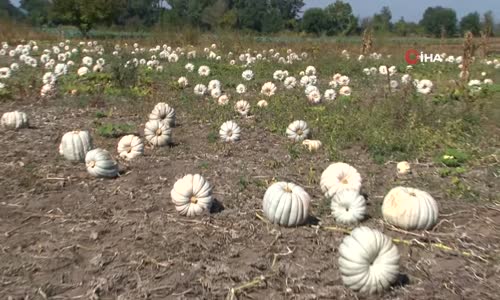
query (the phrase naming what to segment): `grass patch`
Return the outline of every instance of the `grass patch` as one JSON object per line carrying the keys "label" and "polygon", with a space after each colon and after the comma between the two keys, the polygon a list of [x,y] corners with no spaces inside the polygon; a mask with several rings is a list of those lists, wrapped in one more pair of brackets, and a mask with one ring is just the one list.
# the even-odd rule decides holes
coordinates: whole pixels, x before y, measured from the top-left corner
{"label": "grass patch", "polygon": [[109,138],[116,138],[121,137],[125,135],[132,134],[134,133],[136,129],[136,125],[125,124],[121,124],[105,123],[100,125],[99,124],[97,128],[96,129],[98,135],[102,137]]}

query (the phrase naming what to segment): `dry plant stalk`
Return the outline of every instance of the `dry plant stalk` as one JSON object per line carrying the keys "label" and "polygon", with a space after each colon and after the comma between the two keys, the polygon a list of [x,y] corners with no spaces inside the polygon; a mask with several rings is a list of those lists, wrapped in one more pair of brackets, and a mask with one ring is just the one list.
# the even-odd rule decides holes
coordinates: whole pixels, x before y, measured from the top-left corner
{"label": "dry plant stalk", "polygon": [[486,22],[485,23],[484,30],[481,31],[481,46],[483,58],[485,58],[488,56],[489,48],[489,38],[492,34],[492,29],[491,25]]}
{"label": "dry plant stalk", "polygon": [[362,54],[366,56],[369,52],[370,53],[373,43],[372,36],[372,31],[368,28],[364,30],[363,35],[363,36]]}
{"label": "dry plant stalk", "polygon": [[471,62],[472,64],[472,58],[474,54],[474,49],[473,34],[469,31],[465,34],[465,38],[463,46],[463,51],[464,49],[463,55],[462,72],[461,79],[465,81],[466,82],[469,80],[470,72],[469,73]]}
{"label": "dry plant stalk", "polygon": [[[396,238],[392,238],[392,241],[397,244],[405,245],[411,247],[416,245],[426,250],[431,250],[435,248],[439,249],[445,252],[463,256],[469,258],[475,258],[487,263],[489,258],[488,256],[480,256],[476,254],[470,250],[464,250],[457,248],[444,244],[440,240],[434,241],[428,240],[429,236],[424,242],[416,238],[409,240]],[[335,226],[311,226],[317,230],[317,231],[322,230],[334,231],[348,235],[352,233],[352,228],[346,228]],[[256,217],[260,220],[268,224],[270,222],[262,216],[255,212]],[[413,233],[407,231],[401,230],[395,230],[398,232],[407,234],[411,234]],[[420,238],[424,238],[421,235],[413,234]],[[289,253],[292,250],[288,249]]]}
{"label": "dry plant stalk", "polygon": [[487,29],[486,32],[482,31],[481,32],[481,45],[480,45],[482,52],[482,56],[483,58],[487,58],[489,49],[489,33]]}
{"label": "dry plant stalk", "polygon": [[440,40],[441,50],[443,50],[445,44],[446,36],[446,30],[444,26],[441,26],[440,36]]}

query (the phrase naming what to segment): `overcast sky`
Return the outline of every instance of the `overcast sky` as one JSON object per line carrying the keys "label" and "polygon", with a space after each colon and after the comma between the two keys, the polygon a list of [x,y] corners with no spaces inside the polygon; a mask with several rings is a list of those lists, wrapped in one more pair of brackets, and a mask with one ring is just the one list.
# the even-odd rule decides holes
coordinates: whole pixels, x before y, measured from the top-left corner
{"label": "overcast sky", "polygon": [[[397,21],[400,17],[404,17],[408,21],[419,21],[427,7],[432,6],[440,6],[452,8],[456,10],[459,19],[467,13],[477,11],[481,13],[491,10],[495,13],[495,17],[498,23],[500,19],[500,0],[347,0],[353,8],[355,15],[362,18],[370,16],[379,11],[384,6],[390,7],[393,15],[393,21]],[[336,1],[332,0],[305,0],[306,5],[303,10],[313,7],[324,7]],[[15,5],[19,5],[19,0],[11,0]]]}

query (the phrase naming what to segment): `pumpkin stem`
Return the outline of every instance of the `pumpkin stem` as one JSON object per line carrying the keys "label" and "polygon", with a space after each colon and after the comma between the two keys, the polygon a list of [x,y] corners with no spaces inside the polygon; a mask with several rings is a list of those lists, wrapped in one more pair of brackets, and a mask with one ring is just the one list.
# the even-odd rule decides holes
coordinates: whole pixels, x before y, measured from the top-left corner
{"label": "pumpkin stem", "polygon": [[413,197],[417,196],[416,195],[414,192],[410,192],[409,195]]}
{"label": "pumpkin stem", "polygon": [[289,188],[291,187],[286,186],[284,190],[285,192],[290,193],[293,191]]}
{"label": "pumpkin stem", "polygon": [[95,161],[90,161],[87,165],[88,167],[93,168],[95,167],[96,163]]}
{"label": "pumpkin stem", "polygon": [[297,135],[303,135],[303,131],[300,129],[298,130],[297,131]]}
{"label": "pumpkin stem", "polygon": [[157,136],[163,135],[162,134],[162,130],[159,128],[158,128],[155,133],[156,135]]}
{"label": "pumpkin stem", "polygon": [[227,136],[230,137],[232,136],[232,131],[230,130],[227,132]]}
{"label": "pumpkin stem", "polygon": [[193,204],[197,204],[198,200],[195,196],[193,196],[190,198],[190,202]]}
{"label": "pumpkin stem", "polygon": [[348,182],[347,178],[344,177],[341,181],[342,184],[348,184]]}

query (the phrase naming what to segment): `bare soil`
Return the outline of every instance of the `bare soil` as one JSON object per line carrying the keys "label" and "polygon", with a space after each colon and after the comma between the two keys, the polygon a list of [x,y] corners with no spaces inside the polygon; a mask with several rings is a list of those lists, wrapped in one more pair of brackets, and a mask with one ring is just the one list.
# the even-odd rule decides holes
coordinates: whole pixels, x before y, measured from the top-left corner
{"label": "bare soil", "polygon": [[[380,230],[394,238],[413,240],[412,245],[398,243],[401,256],[401,281],[386,293],[378,296],[357,295],[343,286],[338,268],[338,247],[345,234],[327,227],[335,225],[319,187],[320,174],[330,163],[324,150],[311,154],[304,151],[298,159],[291,159],[286,139],[261,129],[252,118],[241,120],[244,138],[233,146],[208,142],[209,124],[201,124],[183,111],[178,111],[178,125],[174,130],[174,146],[160,149],[147,149],[145,156],[131,162],[120,161],[122,175],[116,179],[96,179],[88,176],[84,165],[65,161],[56,151],[63,133],[77,128],[91,129],[95,145],[115,153],[118,140],[99,137],[92,126],[97,108],[73,109],[49,101],[42,103],[0,103],[0,111],[23,110],[30,116],[32,128],[15,131],[1,130],[0,169],[0,299],[222,299],[231,297],[231,288],[235,288],[235,299],[499,299],[500,279],[499,251],[500,239],[500,206],[487,201],[499,193],[499,181],[486,164],[469,169],[464,177],[485,200],[478,202],[451,199],[447,190],[454,187],[437,174],[437,167],[430,161],[413,165],[413,173],[406,176],[396,176],[395,163],[375,164],[364,149],[353,148],[344,153],[345,161],[358,169],[364,178],[363,191],[368,197],[370,216],[363,224]],[[430,232],[401,233],[380,221],[380,206],[385,194],[398,184],[427,190],[440,203],[440,223]],[[285,228],[272,225],[260,218],[262,198],[267,186],[273,179],[291,181],[304,187],[314,199],[310,223],[297,228]],[[175,181],[186,173],[200,173],[212,183],[218,204],[210,215],[196,218],[178,216],[170,199],[170,191]],[[141,134],[147,114],[123,107],[117,108],[105,121],[134,123]],[[430,243],[441,243],[452,248],[474,252],[470,256],[433,247]]]}

